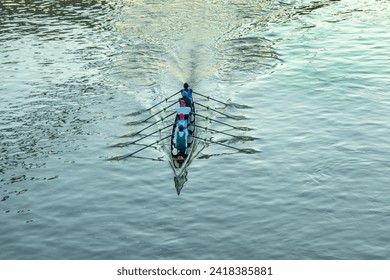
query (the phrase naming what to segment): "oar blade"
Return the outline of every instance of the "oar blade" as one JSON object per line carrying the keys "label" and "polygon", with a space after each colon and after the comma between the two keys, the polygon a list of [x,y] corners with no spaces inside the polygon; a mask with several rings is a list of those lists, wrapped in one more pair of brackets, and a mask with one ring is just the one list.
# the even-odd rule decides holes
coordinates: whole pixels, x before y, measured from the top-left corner
{"label": "oar blade", "polygon": [[142,120],[138,120],[140,121],[127,122],[126,125],[129,126],[134,126],[142,124],[148,121]]}
{"label": "oar blade", "polygon": [[143,109],[145,110],[142,110],[135,112],[124,115],[127,117],[132,116],[136,116],[148,111],[148,109]]}
{"label": "oar blade", "polygon": [[246,109],[253,108],[253,107],[246,105],[232,102],[231,103],[229,98],[227,102],[224,102],[222,101],[211,97],[197,92],[194,92],[194,93],[203,97],[207,99],[207,100],[211,100],[224,105],[234,107],[240,109]]}
{"label": "oar blade", "polygon": [[230,103],[229,105],[238,109],[249,109],[254,107],[247,105],[246,105],[235,103]]}

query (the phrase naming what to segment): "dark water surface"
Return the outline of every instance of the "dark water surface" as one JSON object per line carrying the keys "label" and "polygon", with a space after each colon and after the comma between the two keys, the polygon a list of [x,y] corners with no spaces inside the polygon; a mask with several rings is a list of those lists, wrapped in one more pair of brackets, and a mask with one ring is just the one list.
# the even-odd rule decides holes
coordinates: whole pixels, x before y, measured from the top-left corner
{"label": "dark water surface", "polygon": [[[129,1],[21,1],[1,0],[0,8],[0,259],[390,259],[390,225],[390,71],[388,66],[390,54],[390,1],[350,1],[210,1]],[[223,112],[231,116],[241,116],[238,120],[198,107],[200,113],[233,126],[249,128],[243,131],[212,121],[199,121],[203,126],[237,136],[203,131],[202,137],[231,145],[199,144],[196,156],[188,168],[187,180],[181,194],[177,196],[165,141],[124,160],[106,160],[115,157],[122,158],[144,146],[130,144],[137,139],[128,136],[146,126],[133,123],[147,118],[167,106],[169,102],[137,115],[131,114],[148,108],[177,92],[187,80],[194,90],[222,101],[242,105],[223,108]],[[145,146],[165,137],[170,130],[153,134],[142,141]],[[172,120],[168,117],[146,131],[144,135],[169,125]],[[195,95],[200,104],[222,109],[222,105]],[[150,125],[169,113],[162,112],[149,120]],[[251,150],[247,154],[237,149]]]}

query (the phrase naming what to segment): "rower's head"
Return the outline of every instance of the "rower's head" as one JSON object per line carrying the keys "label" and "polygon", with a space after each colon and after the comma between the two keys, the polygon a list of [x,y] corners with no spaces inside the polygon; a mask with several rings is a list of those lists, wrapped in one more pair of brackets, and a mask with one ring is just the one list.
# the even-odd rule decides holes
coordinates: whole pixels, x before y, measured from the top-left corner
{"label": "rower's head", "polygon": [[179,127],[179,131],[183,131],[184,129],[183,125],[180,125]]}
{"label": "rower's head", "polygon": [[188,89],[189,86],[188,83],[184,83],[184,88],[187,89]]}
{"label": "rower's head", "polygon": [[185,106],[185,100],[180,100],[180,106]]}
{"label": "rower's head", "polygon": [[179,116],[180,119],[184,119],[184,114],[182,113],[180,113]]}

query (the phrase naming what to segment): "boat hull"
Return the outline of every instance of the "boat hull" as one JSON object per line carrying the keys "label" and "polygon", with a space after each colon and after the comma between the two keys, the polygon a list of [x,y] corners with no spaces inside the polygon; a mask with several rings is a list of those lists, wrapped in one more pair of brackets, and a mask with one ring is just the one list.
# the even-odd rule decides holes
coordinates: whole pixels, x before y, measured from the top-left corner
{"label": "boat hull", "polygon": [[193,152],[194,145],[195,139],[196,125],[195,127],[196,120],[194,103],[192,102],[191,112],[188,118],[188,129],[189,133],[187,147],[185,151],[183,152],[178,151],[175,146],[175,141],[174,136],[178,129],[177,124],[178,116],[176,113],[174,123],[172,128],[171,141],[171,154],[172,166],[175,172],[176,176],[178,176],[182,174],[190,159]]}

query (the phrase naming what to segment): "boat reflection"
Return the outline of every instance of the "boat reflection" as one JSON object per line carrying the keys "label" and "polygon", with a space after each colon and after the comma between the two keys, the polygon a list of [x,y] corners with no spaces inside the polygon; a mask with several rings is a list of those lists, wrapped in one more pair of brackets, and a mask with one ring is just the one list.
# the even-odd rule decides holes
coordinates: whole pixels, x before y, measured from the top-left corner
{"label": "boat reflection", "polygon": [[181,174],[177,175],[174,176],[174,181],[176,190],[178,195],[180,195],[180,192],[184,185],[188,180],[187,178],[188,172],[187,170],[184,170]]}

